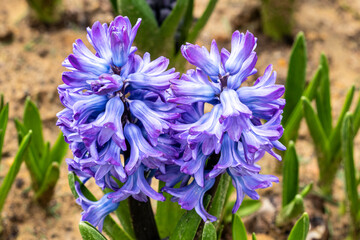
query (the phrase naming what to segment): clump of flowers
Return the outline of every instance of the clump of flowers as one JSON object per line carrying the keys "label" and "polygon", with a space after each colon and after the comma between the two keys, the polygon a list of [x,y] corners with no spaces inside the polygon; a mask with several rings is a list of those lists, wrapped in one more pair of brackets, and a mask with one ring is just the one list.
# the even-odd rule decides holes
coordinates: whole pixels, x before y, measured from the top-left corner
{"label": "clump of flowers", "polygon": [[[256,72],[255,66],[257,58],[255,52],[256,40],[251,33],[242,34],[237,31],[233,34],[231,53],[224,48],[219,52],[215,41],[212,42],[210,54],[204,47],[188,44],[182,47],[184,57],[198,68],[189,70],[179,78],[180,74],[173,69],[166,70],[170,62],[164,56],[151,61],[150,54],[146,53],[141,57],[136,54],[136,48],[132,45],[140,24],[140,19],[133,27],[127,17],[118,16],[109,25],[96,22],[92,27],[87,29],[89,41],[96,51],[94,55],[79,38],[73,46],[73,53],[66,58],[63,64],[69,71],[63,73],[63,83],[58,89],[61,101],[66,108],[58,114],[58,125],[61,129],[74,155],[73,159],[67,159],[69,170],[75,172],[84,182],[93,177],[99,187],[113,190],[97,202],[89,201],[81,192],[79,186],[76,187],[79,197],[77,201],[83,208],[82,220],[89,222],[101,230],[104,218],[118,207],[120,202],[130,197],[143,202],[148,201],[148,197],[161,201],[165,200],[164,195],[149,186],[153,177],[165,182],[166,186],[161,191],[169,192],[182,208],[189,210],[194,209],[205,220],[217,220],[213,215],[208,214],[203,204],[203,198],[207,191],[213,187],[217,177],[222,174],[230,174],[237,191],[237,199],[233,212],[238,209],[245,194],[254,199],[260,198],[255,189],[268,187],[279,180],[273,176],[260,174],[260,168],[256,163],[267,152],[280,159],[273,149],[285,150],[278,140],[282,136],[281,115],[285,102],[281,97],[285,87],[275,84],[276,74],[270,65],[265,71],[264,75],[258,78],[253,86],[241,87],[241,83]],[[204,114],[204,102],[214,106],[210,112]],[[181,187],[175,187],[179,182]]]}

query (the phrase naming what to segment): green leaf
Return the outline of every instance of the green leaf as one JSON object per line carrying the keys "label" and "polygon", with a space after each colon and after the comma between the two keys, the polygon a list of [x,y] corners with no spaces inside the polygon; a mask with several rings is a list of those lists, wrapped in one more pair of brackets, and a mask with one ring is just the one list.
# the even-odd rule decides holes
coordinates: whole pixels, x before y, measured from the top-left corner
{"label": "green leaf", "polygon": [[[194,208],[193,210],[185,212],[178,222],[176,227],[169,239],[170,240],[194,239],[195,236],[198,228],[202,219],[196,212]],[[206,195],[204,201],[204,205],[205,209],[206,209],[210,201],[211,197],[212,196]]]}
{"label": "green leaf", "polygon": [[60,176],[60,174],[59,163],[55,162],[53,162],[49,167],[44,178],[42,183],[38,191],[36,191],[35,198],[36,199],[45,204],[49,202],[54,192],[54,189],[58,180]]}
{"label": "green leaf", "polygon": [[193,22],[193,14],[194,0],[189,0],[188,3],[188,5],[185,13],[184,14],[183,20],[183,24],[179,26],[180,30],[179,28],[180,33],[179,46],[176,47],[179,48],[174,50],[177,51],[178,55],[182,55],[180,52],[180,44],[184,44],[185,43],[187,38],[188,38],[189,32]]}
{"label": "green leaf", "polygon": [[[36,155],[37,159],[40,159],[42,155],[42,151],[44,148],[44,142],[42,130],[42,122],[41,120],[39,111],[35,104],[29,99],[31,98],[27,98],[26,101],[25,105],[24,114],[23,124],[25,128],[26,131],[31,130],[33,131],[33,135],[31,144],[30,146],[33,150]],[[43,171],[46,170],[42,169]]]}
{"label": "green leaf", "polygon": [[174,51],[175,43],[174,45],[175,39],[175,34],[179,26],[180,22],[184,15],[188,7],[189,1],[190,0],[177,0],[175,6],[169,15],[164,21],[160,27],[160,37],[161,39],[165,39],[164,44],[170,44],[169,49],[172,49],[172,53]]}
{"label": "green leaf", "polygon": [[216,192],[211,203],[211,205],[209,209],[209,214],[210,214],[216,217],[217,219],[214,223],[215,228],[218,228],[222,220],[222,215],[223,215],[226,198],[223,196],[226,196],[228,191],[231,179],[231,177],[227,174],[223,174],[220,179]]}
{"label": "green leaf", "polygon": [[56,162],[60,165],[65,157],[69,147],[68,143],[65,142],[64,138],[62,133],[60,132],[56,141],[50,152],[50,161],[52,162]]}
{"label": "green leaf", "polygon": [[343,106],[337,122],[336,126],[333,130],[330,136],[331,156],[335,156],[341,149],[341,141],[340,143],[341,135],[341,128],[342,128],[345,115],[349,110],[352,103],[353,98],[355,90],[355,86],[352,86],[348,92],[346,96],[344,105]]}
{"label": "green leaf", "polygon": [[327,162],[321,162],[324,161],[328,161],[329,157],[329,142],[327,137],[323,129],[319,119],[311,105],[310,101],[306,98],[302,96],[303,109],[305,118],[316,149],[318,157],[319,165],[320,166],[327,166]]}
{"label": "green leaf", "polygon": [[356,107],[354,111],[354,122],[353,127],[354,125],[354,135],[356,135],[359,129],[360,125],[360,96],[359,96]]}
{"label": "green leaf", "polygon": [[295,197],[289,204],[282,208],[276,218],[276,225],[278,226],[282,226],[284,225],[293,219],[297,217],[304,212],[304,206],[303,199],[300,194],[297,194]]}
{"label": "green leaf", "polygon": [[[109,214],[104,220],[103,229],[107,234],[110,239],[115,240],[119,239],[124,240],[133,240],[133,238],[121,228],[119,226]],[[76,191],[75,186],[75,181],[76,181],[80,183],[80,188],[82,193],[88,200],[93,201],[97,201],[96,197],[93,195],[73,172],[69,172],[68,175],[69,184],[71,191],[75,198],[79,197]]]}
{"label": "green leaf", "polygon": [[106,240],[105,236],[104,236],[93,226],[89,223],[85,221],[81,221],[79,224],[79,228],[81,235],[83,239],[84,240]]}
{"label": "green leaf", "polygon": [[112,6],[113,10],[116,15],[119,15],[118,6],[118,0],[110,0],[110,2]]}
{"label": "green leaf", "polygon": [[127,233],[133,238],[135,238],[134,230],[133,229],[131,219],[130,211],[128,201],[122,201],[115,213],[119,220],[122,226],[126,233]]}
{"label": "green leaf", "polygon": [[283,166],[283,179],[282,202],[282,207],[284,207],[292,201],[298,192],[299,186],[299,162],[294,143],[293,141],[290,141],[287,149],[285,154]]}
{"label": "green leaf", "polygon": [[5,134],[7,126],[8,120],[9,106],[7,103],[3,108],[3,97],[1,94],[2,99],[1,101],[1,105],[2,105],[0,109],[0,163],[1,161],[2,153],[2,149],[4,141]]}
{"label": "green leaf", "polygon": [[210,222],[206,222],[204,226],[203,232],[202,235],[202,240],[216,240],[217,238],[215,226]]}
{"label": "green leaf", "polygon": [[233,217],[232,228],[232,232],[233,240],[245,240],[247,239],[247,235],[245,227],[240,217],[238,214],[234,214]]}
{"label": "green leaf", "polygon": [[306,47],[306,43],[304,35],[301,31],[297,36],[292,48],[290,56],[288,71],[287,77],[285,85],[285,94],[286,104],[284,108],[283,117],[282,122],[286,124],[289,118],[292,111],[296,106],[298,102],[299,102],[304,90],[306,79],[307,52]]}
{"label": "green leaf", "polygon": [[209,0],[207,7],[200,18],[198,20],[194,26],[190,31],[188,37],[186,41],[192,43],[190,42],[195,42],[200,32],[206,24],[212,13],[216,5],[217,1],[218,0]]}
{"label": "green leaf", "polygon": [[128,16],[132,24],[134,25],[138,18],[141,18],[142,20],[141,24],[137,32],[137,36],[135,40],[136,44],[135,45],[143,52],[149,51],[153,57],[159,57],[160,55],[156,53],[160,47],[161,50],[161,43],[165,40],[158,39],[159,31],[158,24],[152,11],[146,0],[119,0],[117,5],[119,13],[124,16]]}
{"label": "green leaf", "polygon": [[[24,156],[25,162],[25,163],[30,173],[31,178],[32,180],[32,184],[34,189],[37,190],[39,186],[39,183],[41,183],[43,178],[43,174],[41,172],[39,168],[38,162],[38,158],[35,157],[36,154],[32,151],[35,150],[31,148],[31,143]],[[26,132],[25,126],[16,119],[14,121],[18,134],[18,136],[19,144],[22,140],[22,139]]]}
{"label": "green leaf", "polygon": [[244,199],[239,209],[236,214],[240,217],[243,217],[248,216],[260,209],[260,208],[262,204],[260,200],[246,199]]}
{"label": "green leaf", "polygon": [[293,228],[290,233],[288,240],[306,240],[306,237],[308,233],[309,227],[309,217],[307,213],[305,212],[299,220],[298,220]]}
{"label": "green leaf", "polygon": [[23,139],[18,150],[14,159],[13,163],[10,168],[4,179],[0,188],[0,214],[1,212],[3,207],[7,196],[16,177],[16,176],[20,169],[21,164],[23,160],[24,153],[25,153],[29,145],[32,136],[32,132],[30,130],[28,133]]}
{"label": "green leaf", "polygon": [[[162,194],[166,197],[166,201],[162,202],[163,201],[158,201],[157,204],[157,208],[155,218],[160,236],[162,239],[167,237],[171,235],[171,234],[174,230],[179,220],[185,212],[185,210],[180,208],[180,207],[177,202],[173,202],[169,199],[171,199],[171,195],[167,193]],[[159,189],[160,189],[165,186],[164,182],[160,181],[159,182]]]}
{"label": "green leaf", "polygon": [[311,184],[306,185],[302,191],[300,193],[301,197],[304,198],[306,197],[311,190],[313,186],[313,183],[309,183]]}
{"label": "green leaf", "polygon": [[356,172],[355,167],[354,160],[353,156],[354,140],[352,120],[352,115],[349,113],[347,113],[344,120],[341,133],[342,151],[342,155],[344,159],[345,180],[346,186],[346,192],[349,203],[350,213],[352,221],[354,227],[359,225],[360,223],[357,218],[357,215],[360,210],[359,205],[360,203],[358,194],[357,189]]}
{"label": "green leaf", "polygon": [[316,103],[319,119],[323,127],[324,131],[327,136],[330,136],[332,129],[332,120],[331,109],[330,90],[329,69],[328,63],[325,55],[323,54],[322,53],[320,61],[322,68],[322,78],[319,86],[318,91],[316,98]]}
{"label": "green leaf", "polygon": [[256,235],[253,231],[252,236],[252,240],[257,240]]}
{"label": "green leaf", "polygon": [[[302,102],[300,100],[292,111],[292,112],[286,123],[283,120],[284,130],[285,128],[284,133],[282,139],[282,144],[283,142],[286,146],[290,140],[296,141],[300,124],[300,122],[303,116],[302,106]],[[322,67],[320,66],[317,70],[313,78],[309,84],[304,92],[303,96],[310,100],[311,101],[314,97],[316,93],[316,90],[319,84],[321,79]]]}

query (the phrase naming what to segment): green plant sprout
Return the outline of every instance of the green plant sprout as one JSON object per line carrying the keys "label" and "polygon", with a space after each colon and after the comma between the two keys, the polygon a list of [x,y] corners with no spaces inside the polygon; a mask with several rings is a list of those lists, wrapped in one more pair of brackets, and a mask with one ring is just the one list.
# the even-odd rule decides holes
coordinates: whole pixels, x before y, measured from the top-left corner
{"label": "green plant sprout", "polygon": [[33,134],[33,139],[25,156],[25,162],[31,176],[32,184],[32,188],[35,193],[35,199],[44,207],[46,207],[50,200],[54,192],[55,187],[60,175],[60,166],[68,150],[68,145],[64,140],[62,134],[59,135],[53,147],[50,149],[50,142],[44,142],[42,130],[43,130],[39,111],[35,104],[27,97],[24,110],[23,123],[16,119],[15,118],[15,123],[19,138],[19,142],[21,142],[27,131],[32,130]]}
{"label": "green plant sprout", "polygon": [[[316,113],[310,101],[307,97],[303,96],[301,100],[302,102],[304,115],[312,138],[314,143],[317,156],[318,165],[320,174],[318,183],[321,191],[325,196],[331,196],[332,190],[332,185],[341,162],[341,127],[343,123],[346,112],[349,110],[353,99],[355,89],[354,86],[348,91],[344,104],[335,127],[333,127],[332,120],[330,92],[329,68],[325,55],[321,55],[320,62],[322,66],[322,75],[320,84],[317,91],[316,100]],[[354,136],[359,129],[360,123],[360,97],[354,112]]]}
{"label": "green plant sprout", "polygon": [[304,187],[304,188],[299,194],[299,160],[295,148],[294,142],[290,140],[283,162],[283,176],[282,203],[282,207],[279,213],[276,218],[276,225],[281,226],[289,223],[291,220],[296,218],[304,212],[304,199],[310,191],[312,187],[312,183]]}
{"label": "green plant sprout", "polygon": [[346,113],[342,126],[341,133],[342,156],[343,156],[345,176],[346,194],[349,205],[350,219],[351,219],[350,224],[351,228],[349,238],[354,240],[359,239],[360,235],[360,196],[357,190],[359,185],[359,181],[357,181],[356,170],[353,154],[354,148],[354,136],[353,118],[351,113]]}
{"label": "green plant sprout", "polygon": [[46,24],[53,24],[59,21],[61,16],[60,6],[62,2],[61,0],[26,0],[31,10],[32,17],[33,17],[40,22]]}

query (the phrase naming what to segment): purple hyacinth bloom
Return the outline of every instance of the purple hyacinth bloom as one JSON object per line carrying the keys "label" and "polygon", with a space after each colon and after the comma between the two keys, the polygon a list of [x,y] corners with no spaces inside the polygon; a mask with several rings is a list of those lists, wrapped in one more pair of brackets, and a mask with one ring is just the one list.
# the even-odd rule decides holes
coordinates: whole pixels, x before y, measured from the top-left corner
{"label": "purple hyacinth bloom", "polygon": [[76,201],[82,208],[83,209],[81,221],[87,221],[94,226],[99,228],[100,231],[102,231],[103,225],[104,220],[107,215],[114,211],[118,208],[119,204],[118,202],[114,202],[110,199],[108,197],[109,194],[105,194],[99,201],[91,201],[84,196],[81,191],[79,182],[75,182],[75,188],[79,197],[78,197]]}
{"label": "purple hyacinth bloom", "polygon": [[[233,183],[237,192],[237,200],[234,208],[235,212],[239,207],[245,194],[253,198],[258,198],[256,189],[269,187],[272,183],[278,181],[276,177],[260,174],[261,167],[256,164],[266,152],[281,161],[281,157],[272,149],[286,150],[279,140],[284,132],[281,125],[282,111],[286,101],[280,97],[284,94],[284,86],[275,84],[276,75],[271,66],[267,67],[263,76],[259,77],[252,86],[241,86],[249,77],[257,72],[255,68],[257,57],[255,51],[256,39],[249,31],[245,34],[235,31],[232,37],[231,46],[231,52],[225,49],[219,50],[215,41],[212,42],[210,52],[206,48],[188,43],[181,48],[182,52],[187,61],[196,66],[196,70],[189,70],[178,80],[172,80],[170,102],[180,104],[179,108],[193,112],[196,117],[189,117],[189,113],[182,113],[182,117],[170,126],[175,131],[173,135],[184,148],[184,154],[174,162],[180,167],[181,172],[190,175],[196,180],[192,182],[201,188],[204,183],[222,174],[228,173],[233,179]],[[210,112],[204,114],[204,102],[213,106]],[[202,211],[197,209],[198,215],[203,215]],[[201,110],[197,110],[196,106],[200,106]],[[194,203],[187,206],[195,206],[195,199]],[[178,197],[180,206],[182,201]]]}
{"label": "purple hyacinth bloom", "polygon": [[[58,118],[57,124],[63,132],[65,139],[69,144],[74,155],[73,159],[67,159],[69,170],[84,178],[94,178],[97,185],[103,189],[107,188],[114,191],[95,203],[91,203],[81,196],[79,200],[85,211],[83,219],[101,228],[103,218],[117,207],[119,202],[131,196],[140,201],[147,201],[149,197],[161,201],[166,200],[161,194],[152,189],[150,185],[151,179],[157,171],[165,173],[167,164],[173,164],[173,160],[179,157],[181,151],[179,143],[170,137],[170,127],[184,110],[177,108],[177,104],[167,102],[170,81],[179,78],[179,74],[174,68],[168,69],[169,60],[162,56],[152,61],[148,52],[142,57],[136,54],[137,48],[132,45],[141,22],[140,18],[133,27],[127,17],[118,16],[109,24],[94,23],[92,27],[87,29],[87,38],[94,49],[95,53],[88,49],[80,39],[75,41],[72,53],[64,60],[63,65],[69,70],[63,73],[62,77],[64,84],[58,87],[60,99],[65,109],[57,114]],[[94,220],[88,219],[95,214]]]}

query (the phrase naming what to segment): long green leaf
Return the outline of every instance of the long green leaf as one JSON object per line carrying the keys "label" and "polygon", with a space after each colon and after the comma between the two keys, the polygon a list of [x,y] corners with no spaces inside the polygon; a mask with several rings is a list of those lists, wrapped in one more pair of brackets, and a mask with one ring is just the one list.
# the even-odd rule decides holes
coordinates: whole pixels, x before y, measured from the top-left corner
{"label": "long green leaf", "polygon": [[[352,115],[349,113],[347,113],[344,120],[341,133],[342,147],[342,155],[344,159],[345,180],[346,186],[346,191],[347,197],[349,201],[350,213],[352,221],[353,227],[360,229],[359,225],[360,221],[357,218],[358,213],[360,210],[359,206],[360,202],[357,190],[356,170],[353,156],[354,140],[352,120]],[[354,234],[356,234],[356,230],[353,229]]]}
{"label": "long green leaf", "polygon": [[230,184],[231,178],[228,174],[223,174],[220,179],[217,189],[209,209],[209,214],[210,214],[216,217],[217,219],[214,223],[216,230],[219,226],[222,220],[222,216],[224,212],[224,208],[226,199],[224,196],[226,196]]}
{"label": "long green leaf", "polygon": [[355,90],[355,86],[352,86],[348,92],[346,96],[344,105],[343,106],[337,122],[336,126],[333,130],[330,137],[331,155],[332,156],[334,156],[340,151],[341,147],[341,141],[340,143],[341,135],[341,129],[343,125],[343,121],[346,114],[349,110],[352,103],[353,98]]}
{"label": "long green leaf", "polygon": [[[119,226],[109,214],[104,220],[103,229],[106,232],[110,239],[115,240],[121,239],[122,240],[133,240],[133,238],[121,228]],[[69,172],[68,176],[69,184],[71,191],[75,198],[79,197],[75,189],[75,181],[79,182],[81,191],[84,196],[91,201],[97,201],[96,197],[92,194],[80,180],[73,172]]]}
{"label": "long green leaf", "polygon": [[202,240],[216,240],[217,238],[215,226],[210,222],[206,222],[204,226],[203,232],[202,235]]}
{"label": "long green leaf", "polygon": [[56,141],[50,152],[50,161],[52,162],[56,162],[60,165],[65,157],[69,147],[68,143],[65,142],[64,138],[62,133],[60,132]]}
{"label": "long green leaf", "polygon": [[79,228],[81,235],[83,239],[84,240],[106,240],[105,236],[104,236],[93,226],[89,223],[85,221],[81,221],[79,224]]}
{"label": "long green leaf", "polygon": [[[44,177],[39,168],[39,166],[37,162],[38,160],[39,159],[34,156],[36,155],[31,147],[31,142],[30,145],[26,152],[24,156],[25,162],[26,165],[30,173],[31,178],[34,189],[38,189],[39,185],[38,184],[42,182],[43,177]],[[18,134],[18,136],[19,144],[22,140],[22,139],[26,132],[25,126],[16,119],[14,121]]]}
{"label": "long green leaf", "polygon": [[198,20],[194,26],[190,31],[188,37],[186,41],[191,43],[195,41],[197,38],[200,32],[206,24],[212,13],[216,5],[217,1],[218,0],[209,0],[207,7],[202,15]]}
{"label": "long green leaf", "polygon": [[[292,110],[291,114],[288,120],[284,125],[284,129],[285,129],[282,139],[282,144],[283,142],[286,146],[290,140],[296,141],[300,124],[300,122],[303,116],[302,106],[302,102],[300,101],[299,101],[296,106],[294,110]],[[321,65],[317,70],[313,78],[309,84],[304,92],[303,96],[304,96],[311,101],[314,97],[316,93],[316,90],[320,82],[321,79],[322,69]]]}
{"label": "long green leaf", "polygon": [[175,44],[174,45],[175,39],[175,34],[179,26],[179,24],[185,13],[188,7],[189,1],[190,0],[177,0],[175,6],[169,15],[164,21],[160,27],[160,38],[168,40],[163,42],[165,43],[163,44],[169,44],[169,47],[165,47],[168,49],[172,51],[171,56],[174,52]]}
{"label": "long green leaf", "polygon": [[2,210],[7,196],[15,179],[18,172],[19,172],[21,164],[23,160],[24,153],[25,153],[29,145],[32,136],[32,132],[30,130],[28,133],[23,139],[21,143],[14,159],[14,161],[4,179],[0,188],[0,214]]}
{"label": "long green leaf", "polygon": [[359,96],[356,107],[354,111],[354,122],[353,127],[354,125],[354,135],[356,135],[359,129],[360,125],[360,96]]}
{"label": "long green leaf", "polygon": [[[304,114],[310,133],[313,139],[314,144],[318,155],[318,162],[319,160],[323,161],[327,161],[329,152],[329,142],[327,137],[323,129],[319,119],[311,105],[310,101],[306,98],[302,96],[302,99]],[[319,162],[319,167],[323,167],[327,166],[327,162]]]}
{"label": "long green leaf", "polygon": [[[33,139],[30,146],[35,152],[38,159],[42,156],[42,151],[44,148],[45,143],[44,142],[42,130],[42,123],[39,111],[37,107],[30,99],[31,98],[27,98],[26,101],[24,111],[24,116],[23,123],[26,131],[31,130],[33,131]],[[40,169],[42,169],[44,174],[45,174],[46,169],[42,168]],[[41,161],[39,164],[42,165]]]}
{"label": "long green leaf", "polygon": [[60,174],[59,163],[55,162],[53,162],[49,167],[47,171],[43,181],[42,184],[37,192],[36,191],[35,198],[38,200],[42,203],[45,204],[49,202],[54,192],[54,189],[58,180],[60,176]]}
{"label": "long green leaf", "polygon": [[[245,198],[242,202],[237,212],[236,213],[240,218],[248,216],[252,214],[261,208],[262,204],[260,200],[256,200]],[[224,222],[227,223],[231,222],[232,218],[232,209],[235,203],[235,201],[228,201],[226,204],[224,218]]]}
{"label": "long green leaf", "polygon": [[121,224],[121,225],[125,231],[126,232],[133,238],[135,238],[134,230],[133,229],[131,219],[129,206],[128,201],[122,201],[115,213],[119,220]]}
{"label": "long green leaf", "polygon": [[320,61],[322,68],[322,79],[318,89],[318,92],[316,98],[316,103],[319,119],[323,127],[324,131],[327,136],[330,136],[332,129],[332,119],[331,110],[330,89],[329,68],[327,60],[325,55],[323,54],[322,53]]}
{"label": "long green leaf", "polygon": [[119,14],[118,7],[118,0],[110,0],[110,2],[112,6],[114,12],[117,16]]}
{"label": "long green leaf", "polygon": [[[7,126],[8,120],[9,106],[7,103],[5,106],[0,108],[0,161],[1,163],[2,153],[2,149],[4,141],[5,134]],[[2,101],[1,105],[3,105],[3,99],[0,101]]]}
{"label": "long green leaf", "polygon": [[[166,198],[166,201],[158,201],[157,204],[157,208],[155,218],[158,228],[159,233],[161,238],[165,238],[171,235],[171,234],[174,230],[178,222],[181,217],[185,212],[185,210],[180,208],[180,207],[177,202],[173,202],[169,199],[171,199],[171,195],[166,193],[163,193]],[[165,186],[164,182],[159,181],[159,189],[160,189]]]}
{"label": "long green leaf", "polygon": [[[194,239],[196,233],[201,221],[201,218],[196,212],[194,208],[193,210],[185,212],[178,222],[176,227],[169,239],[170,240],[187,240]],[[204,205],[205,209],[206,209],[210,201],[211,197],[207,195],[204,200]]]}
{"label": "long green leaf", "polygon": [[292,201],[295,197],[298,192],[299,186],[299,162],[294,143],[293,141],[290,141],[287,150],[285,154],[283,168],[283,179],[282,202],[282,207],[284,207]]}
{"label": "long green leaf", "polygon": [[252,236],[252,240],[257,240],[255,233],[253,233]]}
{"label": "long green leaf", "polygon": [[306,211],[296,223],[292,230],[291,230],[288,240],[305,240],[308,233],[309,227],[309,217]]}
{"label": "long green leaf", "polygon": [[245,227],[240,217],[236,214],[234,214],[233,217],[232,228],[232,232],[233,240],[245,240],[247,239],[247,235]]}
{"label": "long green leaf", "polygon": [[296,106],[298,102],[299,102],[304,90],[306,79],[306,72],[307,58],[306,43],[304,35],[301,31],[297,36],[294,44],[293,45],[290,57],[287,77],[285,85],[285,94],[286,104],[284,108],[283,117],[282,121],[286,124],[289,118],[292,111]]}
{"label": "long green leaf", "polygon": [[309,183],[311,184],[306,185],[300,193],[301,197],[304,198],[306,197],[311,190],[313,186],[313,183]]}

